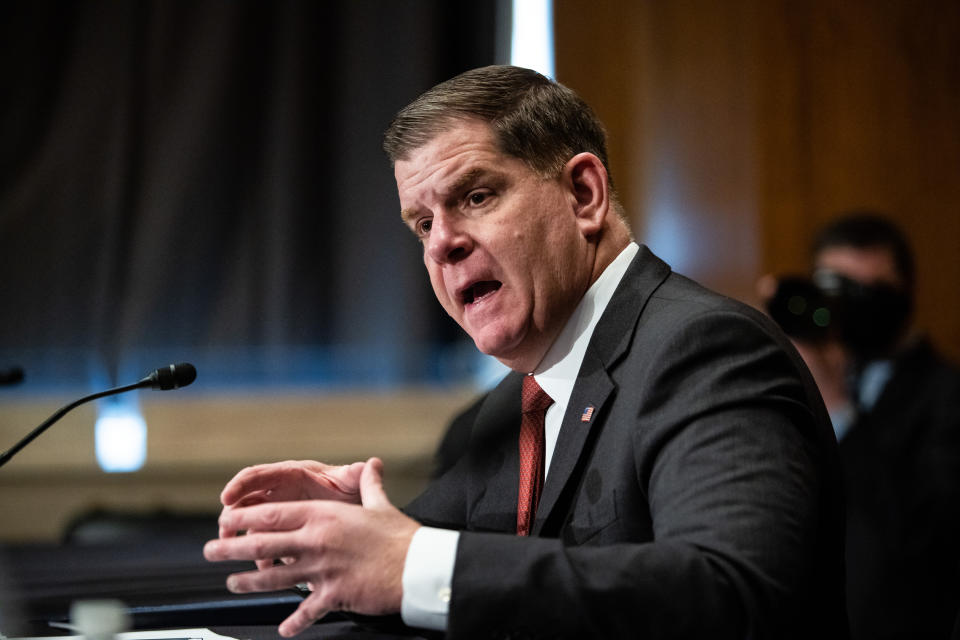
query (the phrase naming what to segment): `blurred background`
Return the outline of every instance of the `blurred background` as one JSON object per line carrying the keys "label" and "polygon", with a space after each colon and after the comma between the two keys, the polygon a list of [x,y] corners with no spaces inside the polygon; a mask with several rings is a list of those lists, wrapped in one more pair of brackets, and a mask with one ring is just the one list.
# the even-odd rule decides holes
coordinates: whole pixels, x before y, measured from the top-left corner
{"label": "blurred background", "polygon": [[[417,243],[401,224],[392,172],[380,149],[381,134],[397,110],[427,88],[468,68],[516,59],[517,45],[535,44],[553,53],[541,69],[582,94],[609,128],[612,172],[637,237],[679,271],[731,296],[756,305],[755,283],[764,273],[805,273],[811,236],[826,222],[849,209],[870,208],[888,214],[908,232],[918,260],[917,322],[948,355],[960,359],[960,24],[960,5],[952,0],[671,2],[620,0],[413,1],[111,1],[8,2],[0,26],[0,310],[0,373],[25,372],[22,382],[0,387],[0,449],[7,448],[60,406],[82,394],[138,380],[155,367],[188,360],[198,367],[198,380],[186,390],[135,394],[78,408],[0,471],[0,541],[56,541],[85,513],[216,514],[220,487],[243,465],[298,457],[343,463],[377,454],[385,459],[388,492],[400,504],[412,497],[429,475],[432,453],[448,419],[501,374],[445,315],[429,289]],[[118,418],[141,449],[129,462],[111,463],[103,449],[109,418]],[[515,9],[539,9],[525,32]]]}

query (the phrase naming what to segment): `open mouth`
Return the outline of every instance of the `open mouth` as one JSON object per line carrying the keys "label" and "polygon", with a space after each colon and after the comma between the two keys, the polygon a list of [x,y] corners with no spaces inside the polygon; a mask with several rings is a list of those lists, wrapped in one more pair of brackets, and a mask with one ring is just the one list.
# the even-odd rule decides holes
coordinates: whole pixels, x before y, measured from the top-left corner
{"label": "open mouth", "polygon": [[480,281],[466,288],[461,294],[463,304],[467,305],[476,303],[495,292],[500,288],[502,283],[498,281]]}

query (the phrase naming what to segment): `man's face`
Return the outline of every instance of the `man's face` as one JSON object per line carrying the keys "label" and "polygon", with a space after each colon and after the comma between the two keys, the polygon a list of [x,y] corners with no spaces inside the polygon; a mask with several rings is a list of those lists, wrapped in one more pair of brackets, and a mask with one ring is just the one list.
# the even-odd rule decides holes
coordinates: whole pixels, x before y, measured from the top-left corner
{"label": "man's face", "polygon": [[829,270],[865,285],[888,284],[902,290],[906,284],[898,271],[891,251],[885,247],[875,247],[861,248],[840,245],[824,248],[815,258],[815,268]]}
{"label": "man's face", "polygon": [[477,348],[518,371],[532,371],[542,358],[591,282],[591,247],[575,222],[576,196],[563,179],[542,179],[520,160],[499,151],[489,125],[477,120],[462,120],[394,165],[403,220],[422,242],[424,260],[435,294],[444,308],[474,340]]}
{"label": "man's face", "polygon": [[834,272],[858,283],[864,288],[841,287],[842,299],[840,320],[837,324],[839,341],[859,360],[867,361],[880,357],[888,357],[895,351],[907,328],[911,304],[906,283],[897,269],[892,251],[885,247],[860,248],[845,246],[837,246],[824,249],[816,256],[816,268]]}

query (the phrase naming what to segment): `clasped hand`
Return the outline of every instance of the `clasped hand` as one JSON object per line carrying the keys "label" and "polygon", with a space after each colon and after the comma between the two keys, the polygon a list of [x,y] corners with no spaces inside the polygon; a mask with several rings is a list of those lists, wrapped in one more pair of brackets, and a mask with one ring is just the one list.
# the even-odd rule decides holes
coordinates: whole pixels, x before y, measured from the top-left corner
{"label": "clasped hand", "polygon": [[419,525],[391,504],[383,489],[381,460],[375,458],[345,466],[333,466],[311,461],[290,461],[245,468],[229,481],[220,496],[224,507],[219,520],[219,539],[207,542],[203,555],[210,561],[253,560],[257,570],[233,574],[227,580],[227,588],[237,593],[279,590],[307,582],[312,592],[278,628],[281,636],[292,637],[332,610],[375,615],[399,612],[402,596],[402,573],[408,546]]}

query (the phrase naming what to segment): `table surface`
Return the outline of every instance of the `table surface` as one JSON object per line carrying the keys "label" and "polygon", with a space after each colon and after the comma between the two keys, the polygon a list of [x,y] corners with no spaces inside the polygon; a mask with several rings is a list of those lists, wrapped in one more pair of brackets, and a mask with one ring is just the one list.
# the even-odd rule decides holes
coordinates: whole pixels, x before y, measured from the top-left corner
{"label": "table surface", "polygon": [[[63,636],[65,631],[49,626],[49,622],[68,622],[71,603],[81,599],[118,599],[127,606],[134,629],[208,628],[219,634],[242,640],[278,640],[277,625],[302,602],[302,595],[293,591],[259,594],[233,594],[225,589],[226,576],[233,572],[252,569],[252,563],[209,563],[202,556],[202,540],[174,540],[145,543],[92,545],[25,545],[0,548],[0,603],[5,603],[6,611],[0,611],[0,619],[7,628],[0,629],[9,636]],[[331,614],[300,635],[299,640],[385,640],[422,637],[399,626],[386,631],[361,624],[340,614]],[[22,621],[14,629],[10,620]]]}

